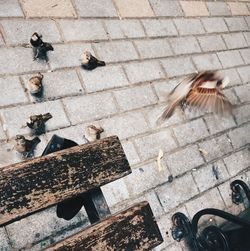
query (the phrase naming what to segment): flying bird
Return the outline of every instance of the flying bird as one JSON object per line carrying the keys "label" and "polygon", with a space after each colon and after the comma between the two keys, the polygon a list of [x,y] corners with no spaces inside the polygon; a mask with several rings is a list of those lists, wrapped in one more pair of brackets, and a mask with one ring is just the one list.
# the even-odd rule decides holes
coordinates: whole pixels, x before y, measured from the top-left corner
{"label": "flying bird", "polygon": [[41,96],[43,91],[43,87],[42,83],[43,75],[41,73],[37,73],[39,74],[32,76],[29,80],[28,85],[30,93],[35,96]]}
{"label": "flying bird", "polygon": [[28,122],[26,123],[29,128],[32,129],[34,135],[40,135],[45,133],[45,124],[48,120],[52,118],[52,115],[49,113],[44,114],[34,115],[30,116],[30,122]]}
{"label": "flying bird", "polygon": [[15,140],[16,141],[15,146],[16,151],[20,153],[24,156],[27,157],[31,157],[29,156],[33,155],[34,149],[36,148],[37,144],[41,142],[41,140],[37,137],[36,137],[31,140],[26,139],[23,135],[16,135]]}
{"label": "flying bird", "polygon": [[106,65],[104,61],[101,61],[94,57],[90,52],[85,50],[81,56],[81,64],[84,69],[88,70],[92,70],[99,66],[104,66]]}
{"label": "flying bird", "polygon": [[85,138],[86,138],[88,142],[92,142],[98,139],[100,139],[101,133],[104,132],[104,129],[100,127],[97,127],[93,125],[89,125],[91,126],[87,126],[87,128],[85,130]]}
{"label": "flying bird", "polygon": [[161,122],[171,117],[175,110],[178,105],[182,107],[186,106],[197,109],[221,115],[231,114],[232,110],[232,105],[226,96],[222,93],[222,89],[229,84],[229,80],[227,77],[223,78],[215,71],[206,71],[204,72],[196,73],[186,78],[180,83],[170,92],[168,101],[168,105],[161,116],[157,122]]}
{"label": "flying bird", "polygon": [[52,51],[54,50],[53,46],[49,43],[45,42],[43,42],[42,37],[42,35],[39,35],[36,31],[31,37],[30,42],[33,47],[34,60],[38,59],[42,59],[48,61],[47,51]]}

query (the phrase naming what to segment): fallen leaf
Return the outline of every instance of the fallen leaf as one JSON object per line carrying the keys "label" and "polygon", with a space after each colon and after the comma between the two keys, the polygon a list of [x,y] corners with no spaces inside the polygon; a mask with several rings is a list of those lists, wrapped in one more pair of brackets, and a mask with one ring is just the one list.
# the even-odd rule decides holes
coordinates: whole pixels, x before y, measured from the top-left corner
{"label": "fallen leaf", "polygon": [[157,162],[158,170],[161,171],[164,169],[161,163],[161,160],[163,156],[164,155],[162,150],[160,148],[159,153],[157,158]]}
{"label": "fallen leaf", "polygon": [[208,155],[208,152],[206,150],[199,148],[198,150],[204,155]]}

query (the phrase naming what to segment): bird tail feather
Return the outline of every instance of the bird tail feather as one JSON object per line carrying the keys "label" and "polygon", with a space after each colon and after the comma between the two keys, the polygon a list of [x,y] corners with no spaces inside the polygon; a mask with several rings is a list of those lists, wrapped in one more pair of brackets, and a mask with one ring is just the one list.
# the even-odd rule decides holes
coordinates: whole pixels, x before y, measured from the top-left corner
{"label": "bird tail feather", "polygon": [[37,137],[36,136],[33,140],[32,138],[32,143],[33,149],[42,141]]}
{"label": "bird tail feather", "polygon": [[98,60],[97,62],[98,66],[105,66],[107,64],[103,61]]}

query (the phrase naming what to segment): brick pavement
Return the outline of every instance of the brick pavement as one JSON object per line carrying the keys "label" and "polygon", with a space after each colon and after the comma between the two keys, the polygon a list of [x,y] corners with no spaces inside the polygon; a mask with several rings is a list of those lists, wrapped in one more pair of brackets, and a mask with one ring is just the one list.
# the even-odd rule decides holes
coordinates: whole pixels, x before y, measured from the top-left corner
{"label": "brick pavement", "polygon": [[[182,251],[186,250],[184,243],[174,243],[170,233],[172,214],[177,211],[185,212],[191,216],[198,210],[204,207],[218,207],[238,214],[244,207],[232,205],[229,193],[229,182],[236,177],[244,180],[250,184],[249,158],[250,124],[250,0],[226,1],[206,1],[134,0],[127,1],[117,0],[50,0],[1,0],[0,8],[0,167],[20,161],[20,156],[13,151],[13,138],[17,133],[29,134],[28,128],[21,128],[29,116],[35,113],[52,112],[53,118],[48,123],[48,132],[41,138],[42,142],[36,152],[37,157],[47,142],[54,133],[84,143],[83,135],[85,126],[92,122],[105,128],[105,136],[115,134],[119,136],[133,170],[133,174],[102,188],[113,213],[138,201],[145,199],[149,201],[165,240],[166,241],[154,250]],[[216,69],[230,77],[231,81],[225,92],[235,106],[233,118],[223,119],[211,115],[178,110],[173,117],[159,126],[154,123],[166,104],[166,96],[182,77],[194,71]],[[0,250],[6,251],[17,250],[39,250],[79,230],[88,224],[84,208],[70,223],[55,218],[55,209],[52,208],[0,229]],[[35,31],[42,33],[44,40],[54,43],[55,51],[49,53],[49,63],[33,62],[29,41],[30,35]],[[41,103],[37,103],[26,91],[28,78],[39,71],[44,74],[45,97]],[[107,62],[107,66],[90,72],[80,69],[80,55],[84,49],[90,50],[93,54]],[[165,169],[160,173],[157,168],[156,159],[160,148],[165,153],[161,163]],[[218,168],[219,179],[215,178],[212,171],[213,165]],[[168,177],[171,173],[174,177],[173,183],[168,183]]]}

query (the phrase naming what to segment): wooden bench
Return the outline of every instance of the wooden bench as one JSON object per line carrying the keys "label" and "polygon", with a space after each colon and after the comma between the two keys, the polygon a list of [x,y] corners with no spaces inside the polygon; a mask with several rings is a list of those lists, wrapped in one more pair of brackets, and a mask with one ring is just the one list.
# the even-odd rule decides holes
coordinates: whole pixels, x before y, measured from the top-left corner
{"label": "wooden bench", "polygon": [[163,240],[148,202],[141,202],[124,211],[111,215],[105,199],[101,191],[101,186],[130,174],[131,170],[128,162],[118,137],[114,136],[79,146],[74,142],[54,135],[45,150],[42,156],[19,163],[1,168],[0,173],[0,225],[1,227],[57,204],[57,215],[67,220],[75,216],[84,204],[90,221],[92,225],[84,229],[78,233],[63,240],[47,248],[47,250],[93,250],[97,251],[114,250],[150,250],[160,244]]}
{"label": "wooden bench", "polygon": [[[183,214],[178,212],[172,216],[173,224],[172,235],[175,240],[179,241],[184,238],[185,238],[191,251],[250,251],[250,208],[245,209],[242,213],[236,216],[221,210],[212,208],[208,208],[199,211],[194,215],[191,221]],[[240,180],[235,180],[230,185],[232,192],[232,199],[233,203],[238,204],[243,203],[244,199],[243,190],[250,204],[250,189],[244,181]],[[200,218],[205,215],[217,216],[227,221],[219,227],[211,225],[203,229],[202,231],[198,230],[198,225]]]}

